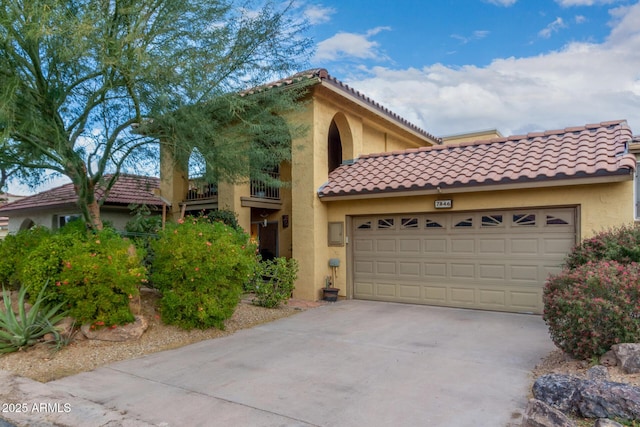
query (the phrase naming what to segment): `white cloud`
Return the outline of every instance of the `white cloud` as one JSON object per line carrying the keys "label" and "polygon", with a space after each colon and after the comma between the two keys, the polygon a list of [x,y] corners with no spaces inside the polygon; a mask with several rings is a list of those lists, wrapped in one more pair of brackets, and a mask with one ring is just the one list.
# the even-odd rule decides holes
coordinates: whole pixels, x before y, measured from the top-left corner
{"label": "white cloud", "polygon": [[542,30],[538,33],[539,36],[544,38],[548,38],[553,34],[551,33],[557,32],[561,29],[567,27],[562,18],[558,17],[555,20],[549,24]]}
{"label": "white cloud", "polygon": [[488,3],[500,6],[507,7],[511,6],[517,2],[517,0],[484,0]]}
{"label": "white cloud", "polygon": [[580,24],[584,23],[588,21],[586,17],[582,15],[576,15],[574,18],[574,20],[576,24]]}
{"label": "white cloud", "polygon": [[315,25],[324,23],[330,21],[332,15],[336,13],[336,9],[329,7],[324,7],[321,5],[312,5],[304,9],[304,15],[308,20],[310,24]]}
{"label": "white cloud", "polygon": [[610,4],[614,3],[620,0],[555,0],[559,5],[563,7],[584,6],[591,6],[601,4]]}
{"label": "white cloud", "polygon": [[609,120],[627,119],[632,129],[640,135],[640,3],[632,7],[616,9],[613,14],[616,20],[609,36],[603,43],[570,43],[560,50],[533,57],[496,59],[486,67],[467,66],[451,67],[437,64],[417,69],[393,69],[384,67],[370,68],[364,78],[343,79],[350,85],[410,121],[436,135],[444,135],[491,128],[496,128],[506,135],[539,130],[562,128]]}
{"label": "white cloud", "polygon": [[486,37],[490,34],[490,31],[484,30],[477,30],[473,32],[471,36],[464,36],[456,34],[452,34],[451,37],[452,38],[459,40],[462,44],[466,44],[472,41],[478,40],[482,39]]}
{"label": "white cloud", "polygon": [[328,39],[318,43],[316,52],[314,58],[314,62],[333,61],[339,59],[347,59],[351,58],[360,59],[384,59],[385,55],[379,51],[379,43],[370,39],[381,31],[390,30],[390,27],[377,27],[362,34],[341,32]]}

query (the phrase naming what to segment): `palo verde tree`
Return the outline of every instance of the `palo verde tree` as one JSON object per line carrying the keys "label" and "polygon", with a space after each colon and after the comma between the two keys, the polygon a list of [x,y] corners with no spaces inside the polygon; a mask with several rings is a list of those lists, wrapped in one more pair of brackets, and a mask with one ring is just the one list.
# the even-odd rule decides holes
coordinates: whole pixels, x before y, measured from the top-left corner
{"label": "palo verde tree", "polygon": [[306,23],[296,18],[293,2],[237,0],[0,0],[0,164],[15,165],[32,185],[51,172],[68,176],[74,185],[82,215],[90,227],[101,228],[99,195],[109,190],[120,172],[136,166],[158,163],[158,143],[169,145],[177,159],[184,158],[195,146],[214,167],[209,168],[210,178],[234,181],[286,159],[289,154],[290,130],[277,116],[293,107],[302,90],[259,90],[248,93],[242,91],[294,71],[307,53],[311,41],[303,37]]}

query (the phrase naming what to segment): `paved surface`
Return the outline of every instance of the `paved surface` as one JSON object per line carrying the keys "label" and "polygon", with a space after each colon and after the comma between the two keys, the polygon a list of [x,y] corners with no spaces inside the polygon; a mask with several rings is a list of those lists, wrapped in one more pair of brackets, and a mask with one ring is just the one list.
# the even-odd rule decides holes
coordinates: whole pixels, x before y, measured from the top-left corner
{"label": "paved surface", "polygon": [[[362,301],[341,301],[221,338],[112,365],[45,384],[18,384],[15,390],[32,387],[31,399],[40,392],[41,400],[71,404],[69,413],[24,414],[33,426],[37,420],[63,425],[246,426],[447,426],[500,427],[517,422],[526,403],[531,382],[530,371],[553,347],[542,319],[537,316]],[[26,419],[1,415],[18,424]]]}

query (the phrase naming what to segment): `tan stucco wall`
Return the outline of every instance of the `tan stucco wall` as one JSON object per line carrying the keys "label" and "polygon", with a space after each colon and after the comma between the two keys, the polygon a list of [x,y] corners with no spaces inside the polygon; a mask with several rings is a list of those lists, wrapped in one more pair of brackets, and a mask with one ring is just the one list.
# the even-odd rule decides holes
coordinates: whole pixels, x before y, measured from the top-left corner
{"label": "tan stucco wall", "polygon": [[[440,212],[455,212],[533,207],[552,207],[577,206],[579,211],[578,232],[578,239],[588,237],[599,231],[615,226],[633,222],[633,181],[626,182],[560,187],[534,188],[526,189],[434,195],[411,197],[396,197],[326,202],[326,221],[345,222],[345,232],[347,239],[351,232],[347,226],[347,217],[360,215],[377,214]],[[313,255],[317,260],[318,267],[313,278],[305,278],[303,283],[315,282],[315,292],[319,293],[325,276],[331,273],[328,263],[329,258],[340,258],[341,266],[338,270],[337,285],[341,290],[340,295],[349,295],[347,287],[349,271],[347,261],[348,244],[342,247],[329,247],[326,240],[327,223],[321,228],[324,241],[317,240],[318,245]],[[454,208],[445,210],[434,210],[434,202],[437,198],[452,199]],[[305,294],[314,293],[306,290]]]}
{"label": "tan stucco wall", "polygon": [[301,299],[316,300],[320,298],[325,277],[330,274],[328,263],[329,257],[338,257],[340,251],[329,252],[327,244],[328,206],[317,198],[317,191],[328,179],[328,133],[332,120],[336,121],[341,137],[344,160],[352,159],[364,154],[410,148],[423,145],[430,145],[431,141],[388,128],[383,131],[386,119],[380,118],[378,122],[370,113],[346,102],[338,103],[335,97],[316,92],[312,102],[308,104],[306,109],[288,120],[314,124],[307,134],[293,142],[292,163],[291,220],[291,234],[292,256],[299,262],[299,273],[294,296]]}
{"label": "tan stucco wall", "polygon": [[[53,229],[57,228],[57,216],[74,215],[81,215],[77,209],[63,209],[55,212],[33,212],[29,214],[15,214],[10,217],[9,222],[9,233],[14,234],[18,232],[24,221],[30,219],[36,225]],[[117,211],[102,208],[101,213],[101,219],[111,223],[117,230],[124,231],[127,222],[133,217],[128,209],[116,210]]]}

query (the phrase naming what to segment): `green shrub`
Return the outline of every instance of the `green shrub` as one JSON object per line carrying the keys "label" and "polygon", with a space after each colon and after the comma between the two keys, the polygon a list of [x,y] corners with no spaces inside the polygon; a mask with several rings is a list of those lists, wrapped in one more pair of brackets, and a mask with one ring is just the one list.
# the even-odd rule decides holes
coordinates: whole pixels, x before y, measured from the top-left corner
{"label": "green shrub", "polygon": [[554,343],[565,352],[577,358],[586,359],[602,355],[617,343],[640,342],[640,265],[635,263],[625,264],[606,260],[586,263],[572,270],[566,269],[559,274],[549,278],[544,288],[544,319],[549,327],[551,337]]}
{"label": "green shrub", "polygon": [[19,272],[23,261],[32,250],[40,244],[42,240],[48,238],[51,234],[47,228],[43,227],[34,227],[32,229],[21,231],[14,235],[7,235],[4,240],[0,240],[0,284],[6,288],[16,290],[20,289],[20,283],[18,277]]}
{"label": "green shrub", "polygon": [[228,210],[222,210],[217,210],[209,212],[206,216],[209,220],[214,221],[219,221],[233,228],[238,231],[243,231],[237,220],[237,215],[234,211]]}
{"label": "green shrub", "polygon": [[80,227],[76,228],[68,226],[46,239],[27,256],[20,274],[21,283],[37,292],[48,278],[55,286],[50,286],[45,296],[52,302],[67,301],[70,315],[80,322],[108,326],[124,324],[134,321],[134,317],[129,307],[130,299],[138,295],[140,284],[146,282],[146,270],[141,264],[140,258],[131,242],[122,238],[112,228],[93,233],[85,231]]}
{"label": "green shrub", "polygon": [[570,269],[574,269],[591,261],[608,260],[616,261],[620,263],[640,262],[640,225],[627,225],[601,232],[590,238],[583,240],[580,245],[576,246],[567,257],[564,264]]}
{"label": "green shrub", "polygon": [[186,329],[215,327],[223,329],[225,320],[231,316],[240,300],[244,283],[255,267],[255,245],[251,244],[246,234],[217,221],[211,221],[206,218],[195,218],[189,217],[177,224],[167,224],[166,229],[160,233],[159,239],[150,243],[155,255],[151,277],[153,285],[162,292],[161,305],[161,313],[163,321]]}
{"label": "green shrub", "polygon": [[296,259],[288,259],[283,257],[279,257],[272,260],[261,261],[257,270],[254,289],[255,296],[253,303],[262,307],[273,308],[277,307],[284,302],[285,304],[290,297],[293,290],[295,281],[297,277],[298,265]]}
{"label": "green shrub", "polygon": [[[63,303],[53,306],[46,304],[44,296],[46,288],[46,283],[35,298],[33,304],[27,313],[25,302],[27,288],[22,287],[19,292],[17,307],[13,307],[9,292],[3,288],[3,296],[4,310],[0,310],[0,353],[6,353],[13,352],[34,344],[45,335],[49,333],[53,334],[57,342],[61,340],[60,335],[55,325],[67,315],[61,310]],[[13,311],[17,310],[17,316]]]}

